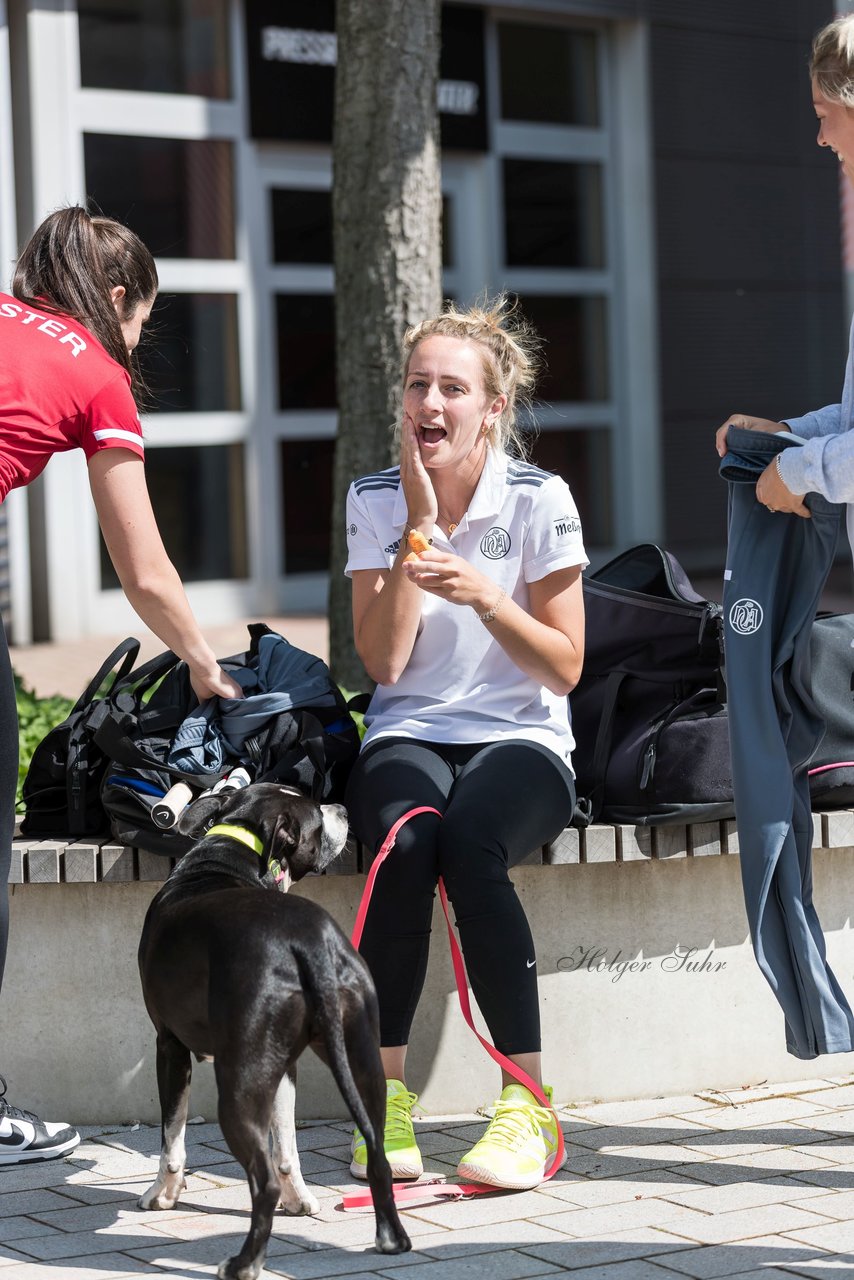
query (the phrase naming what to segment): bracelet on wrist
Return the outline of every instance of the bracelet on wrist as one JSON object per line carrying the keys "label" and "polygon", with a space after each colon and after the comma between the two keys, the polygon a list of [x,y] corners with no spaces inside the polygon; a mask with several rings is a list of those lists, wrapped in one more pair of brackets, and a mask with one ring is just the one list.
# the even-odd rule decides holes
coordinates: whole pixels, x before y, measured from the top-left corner
{"label": "bracelet on wrist", "polygon": [[[401,539],[401,548],[408,546],[409,534],[415,531],[414,527],[408,524],[407,523],[404,527]],[[433,538],[431,537],[425,539],[429,545],[433,546]]]}
{"label": "bracelet on wrist", "polygon": [[494,619],[499,611],[507,595],[506,589],[502,588],[500,593],[496,601],[488,610],[483,613],[478,615],[481,622],[487,624],[491,623]]}

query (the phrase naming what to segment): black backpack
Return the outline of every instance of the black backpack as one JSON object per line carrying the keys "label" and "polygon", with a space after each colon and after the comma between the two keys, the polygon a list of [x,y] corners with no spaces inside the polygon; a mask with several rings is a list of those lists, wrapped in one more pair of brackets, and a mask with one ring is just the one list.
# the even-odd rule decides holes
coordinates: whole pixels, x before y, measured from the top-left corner
{"label": "black backpack", "polygon": [[647,825],[706,821],[734,817],[734,810],[723,671],[722,607],[699,596],[675,556],[650,543],[629,549],[583,580],[587,632],[582,677],[569,698],[575,746],[573,754],[578,800],[574,825],[598,821]]}
{"label": "black backpack", "polygon": [[109,759],[95,741],[95,733],[109,711],[109,698],[102,687],[117,667],[110,691],[114,692],[130,672],[139,652],[139,641],[128,637],[107,657],[66,718],[45,736],[34,751],[22,789],[26,812],[21,824],[21,833],[28,837],[89,837],[109,831],[109,822],[100,801],[100,788]]}
{"label": "black backpack", "polygon": [[808,771],[811,801],[814,809],[845,808],[854,806],[854,614],[820,616],[814,622],[811,635],[811,687],[813,700],[819,713],[825,721],[825,735],[810,763]]}
{"label": "black backpack", "polygon": [[[162,830],[152,821],[151,809],[178,780],[187,783],[195,795],[207,790],[236,766],[232,759],[221,772],[188,772],[166,763],[177,729],[198,704],[190,684],[187,666],[168,650],[136,671],[110,701],[109,712],[99,724],[95,740],[112,761],[103,779],[101,800],[115,838],[125,844],[173,857],[185,853],[193,842],[173,828]],[[297,787],[318,801],[341,801],[349,771],[359,751],[359,734],[348,706],[322,660],[298,651],[326,683],[325,705],[306,706],[274,715],[257,736],[247,741],[248,763],[253,781],[280,781]],[[245,653],[221,660],[226,671],[251,664],[257,659],[259,641],[263,635],[276,635],[263,623],[249,625],[250,647]]]}

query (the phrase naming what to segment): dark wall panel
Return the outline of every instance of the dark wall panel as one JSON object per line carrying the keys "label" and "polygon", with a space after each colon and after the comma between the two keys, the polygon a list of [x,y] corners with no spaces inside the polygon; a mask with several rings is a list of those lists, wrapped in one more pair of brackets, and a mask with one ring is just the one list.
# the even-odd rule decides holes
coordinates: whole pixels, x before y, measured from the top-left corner
{"label": "dark wall panel", "polygon": [[832,5],[816,0],[725,0],[712,6],[687,5],[670,0],[650,0],[660,335],[660,374],[667,544],[696,564],[720,565],[725,539],[725,486],[718,480],[712,433],[729,412],[741,411],[771,418],[797,414],[839,398],[844,370],[845,343],[838,165],[818,146],[806,67],[812,33],[833,17]]}
{"label": "dark wall panel", "polygon": [[720,416],[737,410],[771,418],[796,415],[839,398],[844,374],[844,353],[840,339],[844,321],[837,293],[781,288],[777,290],[751,289],[739,297],[719,291],[685,289],[668,297],[660,333],[662,373],[667,390],[667,413],[677,430],[683,417],[704,414],[718,426]]}
{"label": "dark wall panel", "polygon": [[684,531],[678,541],[669,536],[667,544],[688,566],[717,570],[723,568],[724,558],[718,549],[726,546],[726,486],[717,473],[717,456],[714,451],[709,418],[696,416],[696,412],[673,424],[670,437],[671,443],[663,458],[663,479],[667,494],[668,516],[671,523]]}
{"label": "dark wall panel", "polygon": [[[657,218],[659,238],[658,272],[664,286],[688,282],[710,288],[778,287],[798,283],[839,289],[840,251],[837,224],[838,167],[816,149],[817,166],[778,160],[684,157],[660,155],[657,164]],[[816,209],[830,212],[832,232],[827,234],[827,216],[816,216]]]}
{"label": "dark wall panel", "polygon": [[829,19],[822,14],[815,19],[816,4],[811,0],[714,0],[714,4],[702,4],[686,0],[645,0],[644,8],[649,19],[658,25],[675,24],[684,28],[697,28],[707,32],[728,29],[741,33],[753,32],[765,36],[779,37],[810,38],[815,30]]}
{"label": "dark wall panel", "polygon": [[[810,121],[814,121],[806,65],[808,45],[797,39],[782,40],[774,29],[764,36],[669,26],[653,28],[652,49],[653,108],[657,145],[667,152],[683,151],[691,155],[720,155],[792,158],[793,145],[798,150],[813,137]],[[787,7],[787,0],[778,0],[781,11]],[[752,0],[746,0],[745,9],[752,8]]]}

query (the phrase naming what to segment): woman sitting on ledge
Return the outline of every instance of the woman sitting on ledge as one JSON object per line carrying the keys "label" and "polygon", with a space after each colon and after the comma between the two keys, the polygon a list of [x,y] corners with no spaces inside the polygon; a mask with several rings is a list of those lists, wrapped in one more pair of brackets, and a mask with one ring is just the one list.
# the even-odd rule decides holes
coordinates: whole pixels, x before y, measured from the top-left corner
{"label": "woman sitting on ledge", "polygon": [[[353,830],[376,853],[394,822],[413,806],[434,806],[443,816],[423,814],[404,825],[375,885],[361,946],[377,987],[387,1094],[385,1149],[395,1177],[416,1178],[423,1170],[410,1115],[416,1099],[405,1080],[406,1044],[426,973],[434,893],[440,875],[453,905],[471,985],[496,1047],[541,1086],[540,1033],[535,950],[528,923],[508,873],[532,849],[553,839],[570,821],[575,799],[567,695],[580,677],[584,635],[581,569],[587,564],[575,502],[563,480],[525,462],[516,426],[517,401],[533,387],[535,340],[502,300],[464,312],[451,308],[408,331],[403,346],[404,386],[399,466],[355,481],[348,496],[347,519],[356,649],[377,687],[365,719],[367,734],[348,787],[347,804]],[[486,1134],[458,1165],[460,1175],[499,1187],[522,1189],[538,1185],[557,1145],[555,1114],[505,1071],[501,1095]],[[366,1177],[365,1143],[355,1131],[351,1173]],[[412,530],[428,544],[420,559],[407,558]]]}

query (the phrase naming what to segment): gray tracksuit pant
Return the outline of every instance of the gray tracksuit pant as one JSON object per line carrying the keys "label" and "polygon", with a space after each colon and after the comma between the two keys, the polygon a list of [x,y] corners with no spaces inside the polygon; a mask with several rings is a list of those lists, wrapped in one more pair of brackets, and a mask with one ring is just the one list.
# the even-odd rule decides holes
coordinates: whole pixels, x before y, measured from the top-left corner
{"label": "gray tracksuit pant", "polygon": [[787,1051],[802,1059],[854,1049],[854,1016],[827,962],[824,939],[812,899],[812,824],[807,768],[825,730],[811,699],[809,654],[811,627],[836,546],[844,508],[815,493],[805,497],[812,519],[770,512],[756,500],[755,484],[759,475],[780,450],[800,446],[796,437],[730,428],[721,473],[729,482],[728,562],[724,588],[725,650],[734,791],[744,896],[756,960],[785,1012]]}

